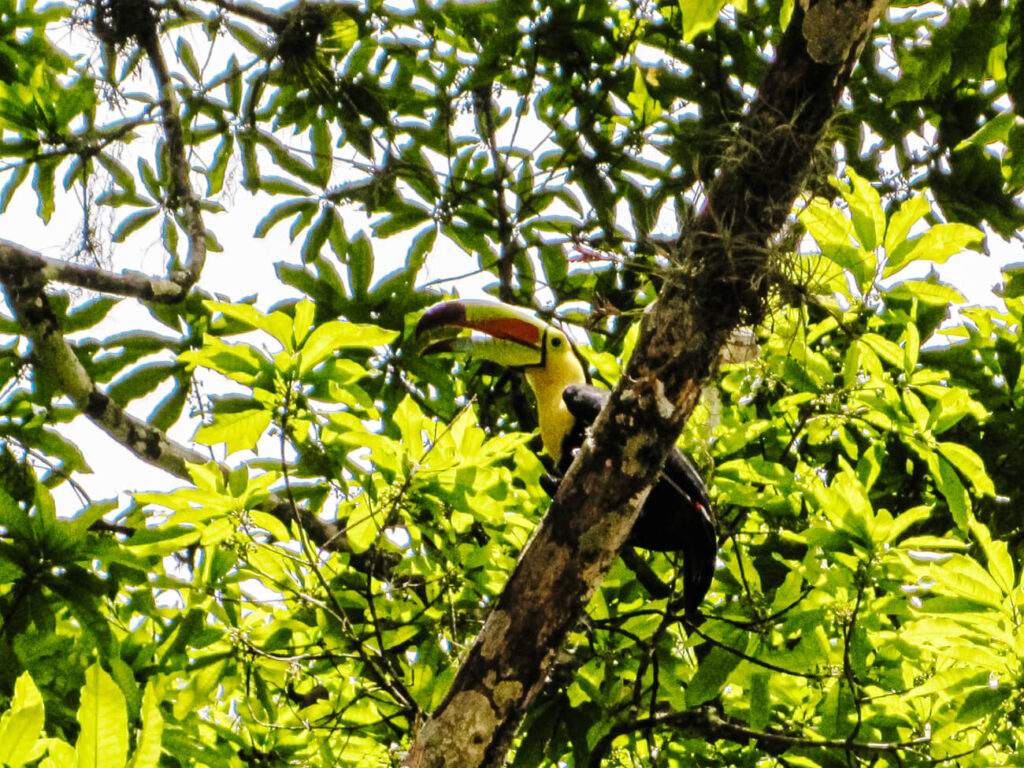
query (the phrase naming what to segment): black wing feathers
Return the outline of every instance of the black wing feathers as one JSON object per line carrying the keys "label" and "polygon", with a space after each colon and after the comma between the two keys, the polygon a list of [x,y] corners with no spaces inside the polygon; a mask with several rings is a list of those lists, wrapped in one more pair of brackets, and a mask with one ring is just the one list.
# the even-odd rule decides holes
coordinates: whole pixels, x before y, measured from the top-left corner
{"label": "black wing feathers", "polygon": [[[643,549],[659,551],[683,551],[684,593],[687,615],[695,615],[710,586],[713,577],[718,547],[714,516],[707,490],[699,474],[682,452],[675,448],[668,455],[661,477],[650,493],[639,518],[630,536],[629,543]],[[560,471],[565,472],[572,461],[574,451],[582,445],[586,430],[593,422],[610,395],[608,391],[589,385],[571,385],[563,391],[563,400],[576,420],[573,428],[564,438]]]}

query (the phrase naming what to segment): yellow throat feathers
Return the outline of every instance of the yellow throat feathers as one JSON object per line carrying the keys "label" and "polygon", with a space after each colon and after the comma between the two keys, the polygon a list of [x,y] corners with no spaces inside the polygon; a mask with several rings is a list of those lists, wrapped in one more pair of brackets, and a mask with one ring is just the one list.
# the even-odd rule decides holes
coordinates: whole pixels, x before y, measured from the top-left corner
{"label": "yellow throat feathers", "polygon": [[562,441],[573,425],[574,418],[565,405],[562,394],[568,385],[585,383],[586,379],[584,371],[571,346],[561,334],[562,343],[557,347],[551,344],[552,334],[546,334],[544,364],[526,369],[526,377],[536,397],[540,432],[545,451],[557,462],[561,460]]}

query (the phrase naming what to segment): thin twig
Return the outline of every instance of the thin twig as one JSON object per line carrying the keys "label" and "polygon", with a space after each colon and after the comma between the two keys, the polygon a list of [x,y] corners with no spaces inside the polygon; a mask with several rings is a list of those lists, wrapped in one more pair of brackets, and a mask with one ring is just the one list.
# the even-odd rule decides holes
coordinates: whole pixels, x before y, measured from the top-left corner
{"label": "thin twig", "polygon": [[189,242],[188,256],[181,271],[172,266],[170,278],[179,285],[182,298],[198,280],[205,263],[207,249],[205,228],[202,218],[200,202],[192,188],[183,132],[173,83],[164,59],[154,20],[153,26],[140,36],[139,41],[148,56],[160,90],[163,129],[166,141],[173,185],[172,192],[167,202],[169,207],[180,206],[184,216]]}
{"label": "thin twig", "polygon": [[874,753],[894,753],[931,743],[929,736],[902,742],[851,742],[846,739],[816,739],[775,732],[754,730],[723,716],[711,706],[704,706],[696,709],[662,714],[617,724],[595,744],[588,761],[588,768],[598,768],[615,739],[622,735],[654,728],[671,728],[688,738],[703,738],[709,741],[724,739],[740,744],[755,741],[760,749],[777,754],[793,748],[848,749],[859,752]]}

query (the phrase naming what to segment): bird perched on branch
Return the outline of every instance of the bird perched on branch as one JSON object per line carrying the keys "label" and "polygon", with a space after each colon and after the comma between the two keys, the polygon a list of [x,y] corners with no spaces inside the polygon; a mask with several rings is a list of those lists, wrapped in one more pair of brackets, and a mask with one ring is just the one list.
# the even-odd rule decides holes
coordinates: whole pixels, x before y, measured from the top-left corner
{"label": "bird perched on branch", "polygon": [[[439,303],[423,314],[415,332],[425,343],[423,354],[465,353],[509,367],[522,368],[536,398],[540,435],[545,449],[562,474],[567,470],[587,431],[611,394],[588,383],[585,368],[565,333],[521,308],[490,301],[456,300]],[[627,542],[642,549],[683,552],[684,599],[687,615],[695,615],[711,584],[717,555],[717,540],[714,516],[706,488],[690,461],[675,447],[667,458],[662,474],[648,496]],[[557,481],[546,486],[550,493],[557,488]],[[482,338],[472,336],[472,331],[486,335]]]}

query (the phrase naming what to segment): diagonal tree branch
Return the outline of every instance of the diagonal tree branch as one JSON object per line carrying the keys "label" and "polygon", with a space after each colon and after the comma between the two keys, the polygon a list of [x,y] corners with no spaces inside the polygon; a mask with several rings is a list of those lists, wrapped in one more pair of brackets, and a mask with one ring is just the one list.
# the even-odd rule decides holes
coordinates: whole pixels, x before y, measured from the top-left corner
{"label": "diagonal tree branch", "polygon": [[711,375],[718,353],[733,328],[759,319],[773,274],[769,246],[805,183],[819,142],[872,27],[885,7],[885,0],[805,0],[799,3],[752,109],[741,125],[708,194],[708,204],[691,229],[677,240],[671,268],[657,300],[645,313],[635,351],[624,374],[563,482],[549,512],[524,551],[504,591],[460,669],[448,695],[419,732],[404,764],[413,768],[464,768],[502,765],[525,710],[542,687],[564,637],[607,572],[636,519],[649,488],[699,398],[701,383]]}
{"label": "diagonal tree branch", "polygon": [[[209,460],[203,454],[169,439],[163,431],[129,414],[94,382],[65,338],[45,292],[48,266],[32,262],[4,259],[0,248],[0,280],[17,321],[32,344],[33,362],[53,377],[79,410],[101,429],[144,461],[186,481],[192,481],[187,464],[205,464]],[[349,548],[344,531],[334,523],[322,520],[308,510],[294,505],[278,494],[272,494],[260,508],[288,525],[297,520],[315,544],[333,551],[348,552]],[[360,570],[373,568],[379,555],[371,551],[351,555],[353,566]],[[226,478],[230,469],[221,464],[220,469]]]}
{"label": "diagonal tree branch", "polygon": [[139,272],[127,271],[117,273],[47,257],[16,244],[0,240],[0,270],[12,273],[21,271],[38,273],[44,282],[60,282],[99,292],[135,298],[158,303],[176,303],[182,300],[182,286],[173,280],[153,277]]}
{"label": "diagonal tree branch", "polygon": [[27,265],[0,261],[0,278],[18,323],[33,343],[32,354],[35,364],[55,376],[62,390],[83,413],[112,437],[142,459],[178,477],[189,478],[186,463],[206,463],[206,457],[191,449],[172,442],[158,429],[128,414],[96,385],[64,337],[44,290],[46,284],[45,267],[33,268]]}

